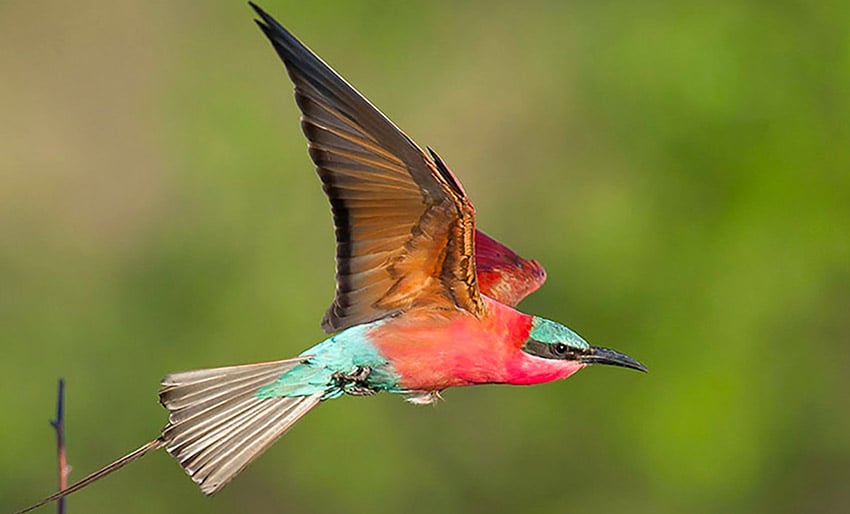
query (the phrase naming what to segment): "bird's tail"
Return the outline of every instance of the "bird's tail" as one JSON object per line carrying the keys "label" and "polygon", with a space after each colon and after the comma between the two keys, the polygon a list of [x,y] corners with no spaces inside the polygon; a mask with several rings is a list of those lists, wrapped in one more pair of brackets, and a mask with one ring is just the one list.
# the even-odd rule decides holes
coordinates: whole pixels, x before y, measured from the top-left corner
{"label": "bird's tail", "polygon": [[206,495],[216,493],[321,401],[322,393],[305,396],[260,398],[256,394],[259,389],[274,382],[283,374],[304,361],[305,356],[294,359],[174,373],[163,378],[159,401],[170,411],[168,425],[163,429],[161,438],[167,451],[174,457]]}
{"label": "bird's tail", "polygon": [[179,463],[205,494],[213,494],[218,491],[322,400],[323,392],[306,396],[259,398],[257,393],[259,389],[274,382],[282,375],[307,359],[306,356],[286,360],[174,373],[165,377],[161,384],[160,401],[169,411],[169,421],[159,437],[62,490],[17,513],[23,514],[75,492],[153,451],[164,447]]}

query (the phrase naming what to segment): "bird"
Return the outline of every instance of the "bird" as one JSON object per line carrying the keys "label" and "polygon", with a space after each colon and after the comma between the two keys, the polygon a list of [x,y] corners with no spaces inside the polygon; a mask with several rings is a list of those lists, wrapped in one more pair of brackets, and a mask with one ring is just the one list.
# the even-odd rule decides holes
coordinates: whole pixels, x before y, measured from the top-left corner
{"label": "bird", "polygon": [[336,294],[320,325],[330,337],[294,357],[282,360],[173,373],[162,379],[159,400],[168,411],[168,422],[158,437],[74,484],[25,509],[20,514],[75,492],[150,452],[164,448],[208,496],[219,491],[313,408],[341,396],[368,396],[383,392],[402,394],[413,404],[434,404],[446,388],[484,384],[532,385],[563,379],[592,364],[614,365],[646,372],[645,365],[618,351],[590,344],[564,324],[518,311],[517,304],[544,284],[546,272],[537,261],[524,258],[476,228],[475,209],[460,182],[434,149],[422,149],[366,98],[259,6],[249,2],[259,19],[254,19],[283,63],[292,83],[311,157],[331,207],[336,239]]}

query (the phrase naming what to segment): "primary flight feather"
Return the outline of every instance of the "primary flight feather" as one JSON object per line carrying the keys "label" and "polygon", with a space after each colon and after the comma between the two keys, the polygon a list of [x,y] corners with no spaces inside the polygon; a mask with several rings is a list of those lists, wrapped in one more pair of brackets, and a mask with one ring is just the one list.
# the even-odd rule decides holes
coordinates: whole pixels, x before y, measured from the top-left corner
{"label": "primary flight feather", "polygon": [[316,405],[344,395],[369,395],[384,391],[406,395],[412,403],[431,403],[448,387],[493,383],[529,385],[565,378],[593,362],[646,370],[642,364],[614,350],[592,346],[567,327],[552,321],[520,312],[513,307],[545,282],[546,273],[538,262],[525,259],[475,228],[475,210],[459,181],[434,151],[420,148],[370,102],[262,9],[252,3],[258,24],[282,60],[295,87],[295,96],[310,154],[331,205],[336,235],[336,295],[321,324],[326,332],[335,334],[293,359],[169,374],[163,379],[160,400],[169,412],[169,420],[159,437],[65,489],[20,512],[24,513],[82,488],[149,452],[165,447],[206,494],[216,493]]}

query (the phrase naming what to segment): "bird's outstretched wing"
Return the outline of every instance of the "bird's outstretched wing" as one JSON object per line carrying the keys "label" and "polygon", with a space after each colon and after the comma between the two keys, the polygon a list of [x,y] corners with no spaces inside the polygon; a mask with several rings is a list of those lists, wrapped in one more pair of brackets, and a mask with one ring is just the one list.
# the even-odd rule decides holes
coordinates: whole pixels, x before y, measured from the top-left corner
{"label": "bird's outstretched wing", "polygon": [[427,154],[357,91],[263,10],[251,4],[262,20],[257,22],[283,61],[294,84],[296,101],[302,113],[302,128],[309,142],[309,152],[331,204],[336,231],[337,255],[336,297],[321,323],[326,332],[333,332],[415,308],[444,309],[462,309],[481,316],[485,307],[478,290],[474,256],[475,232],[474,209],[457,180],[434,152]]}
{"label": "bird's outstretched wing", "polygon": [[476,231],[476,256],[477,278],[481,293],[506,305],[515,306],[526,297],[538,289],[546,281],[546,271],[537,261],[524,259],[507,247],[480,231]]}

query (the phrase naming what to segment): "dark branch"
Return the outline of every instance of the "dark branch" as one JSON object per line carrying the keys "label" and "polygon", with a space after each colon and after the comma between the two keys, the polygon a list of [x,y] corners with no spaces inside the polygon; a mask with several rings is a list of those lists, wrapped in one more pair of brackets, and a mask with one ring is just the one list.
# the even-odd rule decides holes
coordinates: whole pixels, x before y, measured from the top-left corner
{"label": "dark branch", "polygon": [[[68,476],[70,469],[67,463],[67,459],[65,445],[64,422],[64,379],[60,378],[58,385],[58,391],[56,419],[49,422],[56,429],[57,443],[58,472],[59,490],[64,490],[67,486],[68,480]],[[58,499],[57,510],[58,514],[65,514],[65,497]]]}

